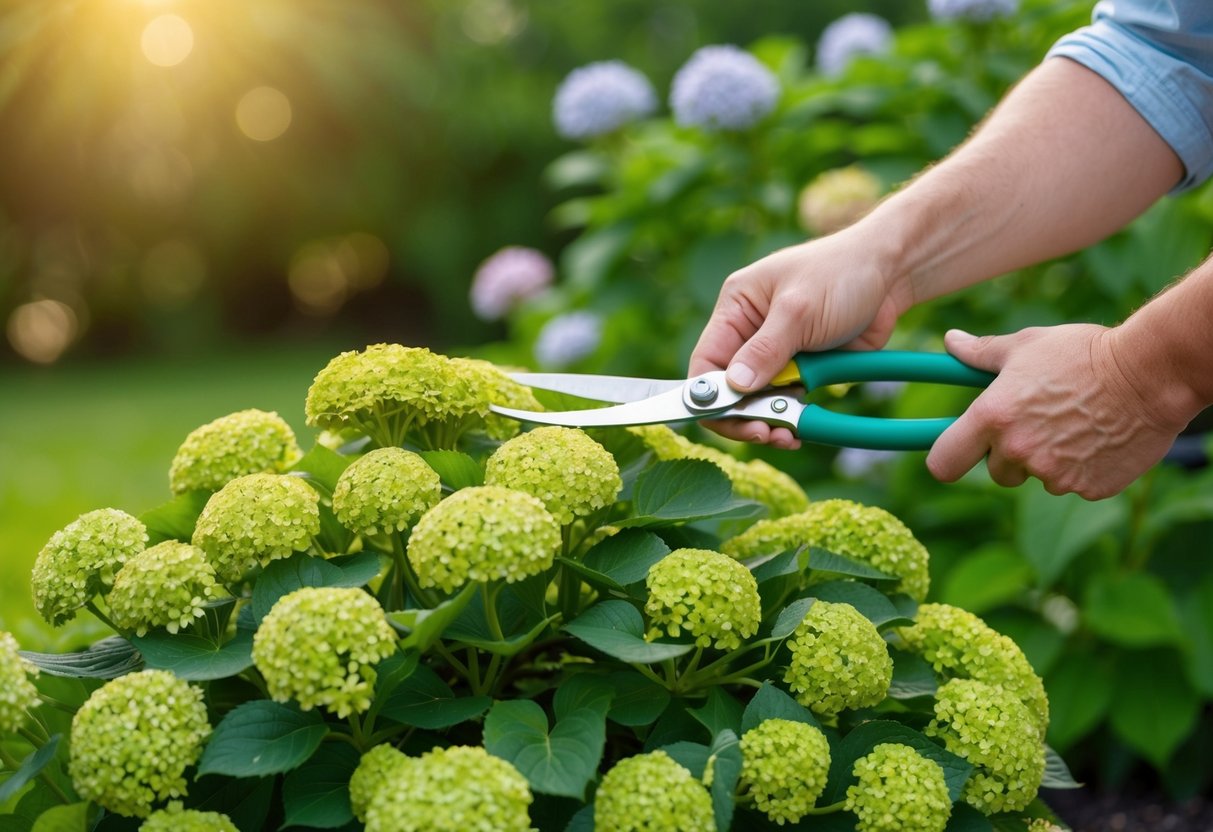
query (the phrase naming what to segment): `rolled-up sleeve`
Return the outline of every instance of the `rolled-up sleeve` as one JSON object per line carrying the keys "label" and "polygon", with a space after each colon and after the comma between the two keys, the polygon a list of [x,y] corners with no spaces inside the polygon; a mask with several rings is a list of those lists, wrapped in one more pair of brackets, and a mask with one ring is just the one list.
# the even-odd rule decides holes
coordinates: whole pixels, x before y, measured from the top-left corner
{"label": "rolled-up sleeve", "polygon": [[1179,156],[1186,173],[1174,192],[1186,190],[1213,176],[1213,9],[1208,0],[1159,2],[1116,1],[1097,4],[1092,24],[1060,39],[1049,52],[1047,57],[1064,57],[1082,64],[1112,84]]}

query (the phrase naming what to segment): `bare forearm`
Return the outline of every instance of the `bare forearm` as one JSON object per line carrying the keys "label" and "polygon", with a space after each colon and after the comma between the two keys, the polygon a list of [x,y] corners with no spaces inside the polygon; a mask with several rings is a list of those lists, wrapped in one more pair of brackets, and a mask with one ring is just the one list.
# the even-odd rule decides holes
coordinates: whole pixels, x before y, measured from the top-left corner
{"label": "bare forearm", "polygon": [[997,275],[1087,246],[1114,232],[1143,211],[1181,178],[1182,166],[1174,152],[1115,90],[1096,74],[1066,59],[1056,58],[1043,63],[1012,92],[965,145],[882,204],[861,223],[888,260],[891,291],[900,309]]}

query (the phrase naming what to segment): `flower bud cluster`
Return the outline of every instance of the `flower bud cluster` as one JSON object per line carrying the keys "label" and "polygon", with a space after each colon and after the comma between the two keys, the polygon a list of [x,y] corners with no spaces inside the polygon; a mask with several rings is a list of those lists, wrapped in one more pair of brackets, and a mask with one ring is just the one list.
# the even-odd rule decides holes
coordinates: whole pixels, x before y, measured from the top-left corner
{"label": "flower bud cluster", "polygon": [[450,593],[467,582],[485,582],[502,579],[513,582],[544,571],[551,565],[561,542],[560,526],[538,499],[528,494],[497,486],[467,487],[446,498],[422,517],[411,534],[408,547],[408,558],[423,587],[437,587]]}
{"label": "flower bud cluster", "polygon": [[258,565],[265,566],[272,560],[289,557],[294,552],[307,550],[320,529],[319,498],[314,489],[299,477],[273,474],[252,474],[232,480],[211,496],[197,520],[192,542],[205,552],[220,579],[228,583],[237,581]]}
{"label": "flower bud cluster", "polygon": [[825,718],[833,718],[844,710],[875,706],[886,697],[892,677],[892,662],[885,641],[872,623],[849,604],[818,601],[814,602],[788,642],[792,658],[784,678],[800,703]]}
{"label": "flower bud cluster", "polygon": [[192,431],[177,450],[170,468],[170,484],[174,494],[194,490],[216,491],[228,482],[238,477],[255,473],[282,473],[302,457],[293,429],[276,413],[250,409],[222,417]]}
{"label": "flower bud cluster", "polygon": [[687,829],[702,832],[715,832],[716,826],[711,798],[707,788],[663,751],[658,750],[625,759],[615,765],[603,778],[594,801],[594,827],[597,832],[682,832]]}
{"label": "flower bud cluster", "polygon": [[373,798],[398,779],[397,772],[405,766],[416,763],[416,759],[407,756],[390,744],[382,744],[374,747],[363,755],[351,777],[349,785],[351,808],[357,818],[365,823],[367,811]]}
{"label": "flower bud cluster", "polygon": [[1048,725],[1049,713],[1048,699],[1041,679],[1035,672],[1020,648],[1012,639],[995,631],[975,615],[965,610],[945,604],[926,604],[919,606],[913,626],[903,628],[898,632],[908,648],[924,657],[938,673],[947,678],[972,679],[1004,688],[1017,696],[1029,710],[1043,738]]}
{"label": "flower bud cluster", "polygon": [[563,427],[540,427],[518,436],[499,447],[486,462],[485,485],[506,487],[537,497],[561,526],[568,526],[577,519],[613,504],[622,486],[619,468],[613,456],[582,430]]}
{"label": "flower bud cluster", "polygon": [[368,710],[373,699],[376,674],[374,665],[393,654],[396,649],[395,635],[378,601],[359,588],[312,588],[298,589],[280,598],[265,617],[255,635],[252,655],[254,663],[265,679],[270,696],[279,703],[294,699],[305,712],[321,705],[341,718]]}
{"label": "flower bud cluster", "polygon": [[743,639],[755,634],[761,622],[761,602],[754,576],[745,566],[732,558],[714,551],[698,549],[677,549],[649,569],[646,581],[648,596],[645,607],[651,623],[648,638],[656,638],[664,633],[677,638],[685,631],[694,637],[698,646],[729,650],[740,648]]}
{"label": "flower bud cluster", "polygon": [[37,669],[25,663],[19,654],[19,646],[15,638],[8,632],[0,631],[0,732],[14,733],[26,722],[26,711],[39,704],[39,693],[29,677],[37,675]]}
{"label": "flower bud cluster", "polygon": [[363,535],[374,535],[408,529],[427,511],[438,503],[441,497],[440,476],[417,454],[394,447],[373,450],[351,463],[338,479],[332,497],[332,506],[337,519],[347,528]]}
{"label": "flower bud cluster", "polygon": [[1045,748],[1032,715],[1026,706],[1012,693],[1002,688],[974,680],[954,679],[942,686],[936,694],[935,717],[925,731],[926,735],[942,738],[947,750],[965,759],[976,767],[961,795],[965,801],[986,814],[1022,810],[1035,799],[1043,778],[1045,763]]}
{"label": "flower bud cluster", "polygon": [[827,739],[819,729],[806,723],[776,718],[766,720],[743,734],[740,741],[742,760],[740,783],[753,796],[757,808],[778,824],[796,823],[810,811],[826,787],[831,758]]}
{"label": "flower bud cluster", "polygon": [[901,579],[893,591],[903,592],[921,601],[929,589],[928,554],[925,548],[902,522],[885,510],[839,499],[814,502],[800,513],[773,520],[760,520],[741,534],[725,542],[721,548],[727,553],[741,559],[762,555],[774,554],[805,545],[816,547],[868,564],[876,569]]}
{"label": "flower bud cluster", "polygon": [[147,670],[114,679],[95,691],[74,716],[71,727],[69,772],[79,795],[121,815],[146,817],[156,803],[186,794],[185,771],[199,760],[203,744],[211,732],[202,690],[162,670]]}
{"label": "flower bud cluster", "polygon": [[147,530],[141,521],[117,509],[102,509],[86,513],[53,535],[37,556],[32,572],[31,582],[34,604],[47,623],[57,626],[68,620],[100,591],[112,584],[115,574],[128,559],[144,549],[148,540]]}
{"label": "flower bud cluster", "polygon": [[152,813],[139,828],[139,832],[240,832],[227,816],[221,813],[184,809],[180,801],[172,801],[166,808]]}
{"label": "flower bud cluster", "polygon": [[887,743],[878,745],[865,756],[856,761],[853,771],[858,780],[847,789],[845,809],[857,817],[856,832],[943,832],[951,815],[952,803],[942,767],[910,747],[902,744]]}
{"label": "flower bud cluster", "polygon": [[367,785],[371,793],[365,813],[367,832],[530,832],[529,807],[533,799],[527,780],[509,762],[490,755],[481,747],[451,746],[390,764],[384,776]]}
{"label": "flower bud cluster", "polygon": [[149,629],[162,626],[172,633],[189,626],[195,619],[203,616],[207,601],[228,594],[217,582],[215,572],[202,550],[190,544],[169,540],[151,547],[129,559],[115,577],[113,587],[106,600],[113,620],[118,627],[144,636]]}

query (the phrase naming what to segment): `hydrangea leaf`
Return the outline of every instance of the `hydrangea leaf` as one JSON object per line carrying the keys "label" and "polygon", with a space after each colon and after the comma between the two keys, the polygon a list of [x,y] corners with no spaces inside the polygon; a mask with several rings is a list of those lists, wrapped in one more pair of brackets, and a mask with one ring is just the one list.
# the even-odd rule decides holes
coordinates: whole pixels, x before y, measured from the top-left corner
{"label": "hydrangea leaf", "polygon": [[[555,619],[556,615],[544,615],[545,611],[528,602],[524,585],[531,583],[525,581],[517,585],[502,588],[497,603],[498,621],[506,638],[499,640],[495,638],[488,624],[484,604],[478,599],[464,608],[446,629],[443,635],[445,639],[457,641],[484,651],[503,656],[513,656],[531,644],[547,627]],[[485,587],[476,584],[480,594],[485,591]]]}
{"label": "hydrangea leaf", "polygon": [[1094,576],[1088,583],[1083,601],[1083,617],[1093,631],[1113,643],[1127,647],[1140,647],[1182,643],[1184,639],[1182,627],[1170,593],[1159,577],[1143,573],[1112,574],[1105,573]]}
{"label": "hydrangea leaf", "polygon": [[41,747],[29,754],[21,763],[17,770],[10,775],[7,780],[0,784],[0,805],[7,803],[20,789],[38,775],[49,763],[54,757],[62,738],[62,734],[55,734]]}
{"label": "hydrangea leaf", "polygon": [[361,758],[359,752],[351,746],[340,743],[311,759],[285,776],[282,789],[284,815],[283,826],[303,826],[322,829],[340,828],[354,819],[350,804],[349,781]]}
{"label": "hydrangea leaf", "polygon": [[447,638],[489,653],[506,657],[514,656],[533,643],[545,630],[551,623],[559,618],[558,613],[538,622],[528,630],[508,636],[503,640],[480,637],[465,632],[456,632],[452,629],[447,631]]}
{"label": "hydrangea leaf", "polygon": [[1074,494],[1055,496],[1048,494],[1038,482],[1030,482],[1018,490],[1016,544],[1019,551],[1034,567],[1041,586],[1047,588],[1054,583],[1073,559],[1099,538],[1121,526],[1128,516],[1128,501],[1123,495],[1096,502],[1089,502]]}
{"label": "hydrangea leaf", "polygon": [[142,655],[148,667],[172,671],[179,678],[192,681],[206,681],[234,676],[252,665],[253,631],[237,627],[235,637],[222,644],[216,644],[213,640],[191,632],[181,632],[175,635],[163,630],[154,630],[141,637],[133,637],[132,641]]}
{"label": "hydrangea leaf", "polygon": [[558,721],[575,711],[586,708],[607,713],[611,708],[615,694],[611,676],[582,672],[569,676],[558,685],[553,701],[553,717]]}
{"label": "hydrangea leaf", "polygon": [[208,491],[196,490],[180,494],[167,502],[140,515],[138,519],[145,525],[148,535],[148,547],[167,540],[176,540],[188,543],[192,538],[197,520],[211,495]]}
{"label": "hydrangea leaf", "polygon": [[580,708],[564,715],[549,732],[548,718],[541,706],[531,700],[511,700],[496,703],[484,720],[484,746],[490,753],[512,763],[527,779],[533,789],[538,792],[582,799],[587,785],[597,771],[605,743],[605,709]]}
{"label": "hydrangea leaf", "polygon": [[1032,567],[1009,545],[1000,543],[985,547],[957,562],[950,570],[945,579],[941,594],[942,602],[962,607],[978,615],[1014,600],[1033,583]]}
{"label": "hydrangea leaf", "polygon": [[798,574],[802,571],[800,560],[801,549],[790,549],[782,552],[766,555],[761,555],[742,561],[752,571],[756,580],[761,584],[783,576]]}
{"label": "hydrangea leaf", "polygon": [[1042,788],[1059,789],[1077,789],[1083,786],[1075,780],[1063,758],[1051,747],[1046,747],[1046,764],[1044,776],[1041,784]]}
{"label": "hydrangea leaf", "polygon": [[201,811],[214,811],[227,815],[240,830],[263,829],[275,791],[276,777],[240,778],[212,775],[200,778],[190,785],[186,803],[189,808]]}
{"label": "hydrangea leaf", "polygon": [[686,741],[681,741],[661,746],[660,750],[669,755],[673,760],[686,769],[697,779],[702,779],[712,752],[707,745]]}
{"label": "hydrangea leaf", "polygon": [[744,706],[720,687],[711,687],[706,702],[701,708],[689,709],[689,713],[708,730],[710,736],[714,737],[725,731],[737,732],[741,726]]}
{"label": "hydrangea leaf", "polygon": [[816,599],[810,597],[795,600],[789,603],[778,615],[772,627],[771,637],[775,639],[782,639],[791,634],[802,621]]}
{"label": "hydrangea leaf", "polygon": [[809,587],[811,594],[819,600],[844,603],[851,605],[881,630],[893,626],[907,626],[913,624],[913,619],[904,618],[885,594],[867,585],[853,581],[833,581]]}
{"label": "hydrangea leaf", "polygon": [[1195,686],[1207,697],[1213,697],[1213,575],[1210,575],[1196,588],[1180,599],[1180,613],[1191,648],[1186,655],[1189,675]]}
{"label": "hydrangea leaf", "polygon": [[547,165],[542,174],[545,183],[555,190],[600,184],[611,169],[611,165],[601,153],[586,149],[564,153]]}
{"label": "hydrangea leaf", "polygon": [[889,649],[893,662],[893,674],[888,693],[889,698],[900,700],[908,700],[932,697],[938,688],[938,682],[933,668],[927,661],[917,654],[895,649]]}
{"label": "hydrangea leaf", "polygon": [[475,459],[464,453],[451,450],[421,450],[420,455],[439,476],[445,490],[456,491],[463,488],[484,485],[484,469]]}
{"label": "hydrangea leaf", "polygon": [[1110,704],[1115,684],[1110,666],[1087,650],[1070,654],[1053,668],[1047,677],[1049,709],[1048,741],[1066,749],[1093,729],[1104,717]]}
{"label": "hydrangea leaf", "polygon": [[343,455],[317,443],[289,470],[293,473],[301,473],[311,482],[320,486],[326,494],[331,495],[340,476],[354,459]]}
{"label": "hydrangea leaf", "polygon": [[395,688],[381,709],[381,715],[400,723],[432,730],[444,729],[478,717],[486,711],[493,702],[488,696],[457,697],[448,685],[431,669],[420,664],[414,672]]}
{"label": "hydrangea leaf", "polygon": [[332,558],[326,561],[331,565],[335,566],[343,572],[340,581],[332,586],[351,588],[364,586],[380,574],[381,568],[380,558],[377,552],[369,551],[364,551],[355,554]]}
{"label": "hydrangea leaf", "polygon": [[958,756],[947,751],[922,733],[900,723],[887,720],[874,720],[858,726],[833,747],[829,778],[825,791],[820,799],[821,805],[828,805],[845,799],[847,789],[855,780],[853,772],[855,762],[881,743],[894,743],[910,746],[923,756],[936,762],[943,770],[950,798],[954,802],[960,798],[961,793],[973,770],[973,766]]}
{"label": "hydrangea leaf", "polygon": [[400,641],[400,648],[405,649],[415,648],[423,653],[438,640],[444,632],[460,615],[472,598],[476,596],[479,588],[478,584],[467,584],[457,595],[442,602],[432,610],[418,608],[398,611],[387,614],[388,620],[407,635]]}
{"label": "hydrangea leaf", "polygon": [[614,673],[607,677],[614,694],[607,717],[618,724],[628,726],[644,726],[653,723],[665,710],[671,699],[670,693],[663,687],[639,673],[628,670]]}
{"label": "hydrangea leaf", "polygon": [[223,774],[235,777],[257,777],[291,771],[307,761],[318,748],[329,730],[320,714],[315,710],[304,712],[294,706],[263,700],[245,702],[228,713],[215,729],[199,762],[198,775]]}
{"label": "hydrangea leaf", "polygon": [[54,654],[20,651],[19,655],[45,673],[54,676],[77,678],[113,679],[140,670],[144,660],[132,643],[121,637],[111,636],[97,642],[85,650],[66,654]]}
{"label": "hydrangea leaf", "polygon": [[1117,664],[1110,714],[1115,734],[1161,769],[1165,765],[1184,737],[1188,736],[1200,714],[1201,698],[1185,678],[1179,657],[1171,650],[1157,649],[1122,653]]}
{"label": "hydrangea leaf", "polygon": [[565,828],[564,832],[594,832],[594,806],[592,802],[575,813]]}
{"label": "hydrangea leaf", "polygon": [[710,754],[709,761],[713,774],[710,788],[717,829],[726,830],[731,828],[735,806],[735,794],[742,767],[742,757],[738,735],[732,729],[725,729],[716,734],[709,749]]}
{"label": "hydrangea leaf", "polygon": [[287,558],[273,561],[264,570],[254,586],[251,605],[255,619],[258,623],[266,616],[281,597],[303,587],[328,587],[345,586],[345,574],[341,568],[328,561],[302,553],[296,553]]}
{"label": "hydrangea leaf", "polygon": [[89,802],[85,801],[50,808],[35,821],[30,832],[87,832],[92,828],[97,809]]}
{"label": "hydrangea leaf", "polygon": [[743,734],[768,719],[783,719],[798,722],[806,723],[820,729],[820,724],[812,712],[798,703],[789,695],[770,682],[765,682],[747,705],[742,715],[740,729]]}
{"label": "hydrangea leaf", "polygon": [[582,560],[584,567],[602,575],[616,589],[622,589],[631,584],[644,580],[650,568],[672,550],[660,537],[650,532],[637,529],[626,529],[603,540],[588,551]]}
{"label": "hydrangea leaf", "polygon": [[839,575],[877,582],[897,582],[899,577],[880,571],[865,563],[816,547],[810,547],[801,556],[804,569],[810,572],[814,571],[835,575]]}
{"label": "hydrangea leaf", "polygon": [[609,600],[593,605],[573,621],[565,625],[564,629],[590,646],[612,657],[625,662],[652,663],[674,658],[684,655],[693,649],[693,645],[645,641],[643,617],[630,602],[619,600]]}
{"label": "hydrangea leaf", "polygon": [[711,518],[743,518],[757,516],[767,510],[761,503],[733,498],[731,481],[718,466],[705,460],[684,459],[657,462],[638,477],[632,492],[633,516],[614,524],[624,528],[670,525]]}

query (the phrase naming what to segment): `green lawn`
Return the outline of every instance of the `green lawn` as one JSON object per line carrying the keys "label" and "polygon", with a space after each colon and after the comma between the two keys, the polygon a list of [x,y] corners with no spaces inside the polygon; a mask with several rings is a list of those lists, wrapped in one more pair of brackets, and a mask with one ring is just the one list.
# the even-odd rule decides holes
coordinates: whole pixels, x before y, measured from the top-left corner
{"label": "green lawn", "polygon": [[96,632],[87,613],[57,633],[40,622],[30,600],[28,577],[33,560],[49,536],[87,510],[113,506],[137,515],[170,498],[167,471],[176,448],[190,430],[221,415],[251,407],[277,411],[295,428],[305,449],[315,434],[304,426],[303,403],[312,377],[339,350],[329,345],[309,345],[288,350],[281,347],[240,350],[221,355],[176,360],[144,359],[46,369],[0,368],[0,628],[14,632],[24,646],[37,649],[61,648],[78,643]]}

